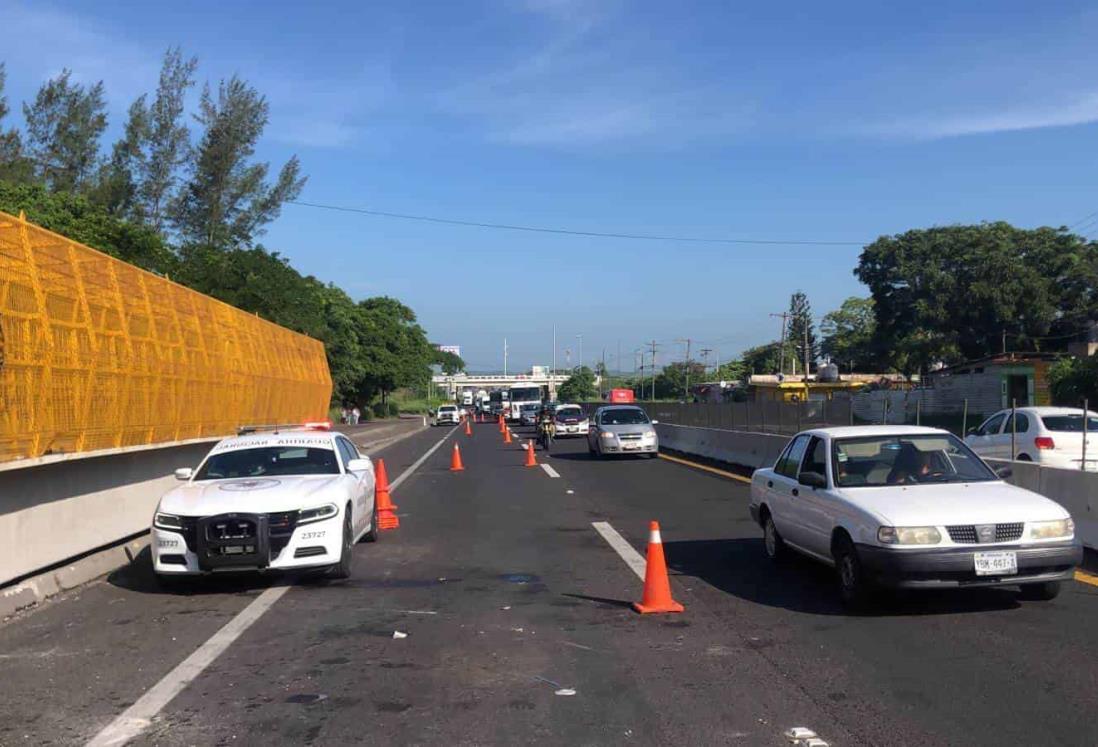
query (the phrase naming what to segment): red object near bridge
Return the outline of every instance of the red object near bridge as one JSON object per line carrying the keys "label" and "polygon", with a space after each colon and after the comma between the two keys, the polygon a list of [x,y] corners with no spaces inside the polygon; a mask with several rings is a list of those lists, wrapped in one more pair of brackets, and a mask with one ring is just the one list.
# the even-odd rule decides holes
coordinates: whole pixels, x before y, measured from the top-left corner
{"label": "red object near bridge", "polygon": [[635,402],[635,397],[632,389],[617,388],[617,389],[610,389],[609,400],[610,403],[631,403]]}

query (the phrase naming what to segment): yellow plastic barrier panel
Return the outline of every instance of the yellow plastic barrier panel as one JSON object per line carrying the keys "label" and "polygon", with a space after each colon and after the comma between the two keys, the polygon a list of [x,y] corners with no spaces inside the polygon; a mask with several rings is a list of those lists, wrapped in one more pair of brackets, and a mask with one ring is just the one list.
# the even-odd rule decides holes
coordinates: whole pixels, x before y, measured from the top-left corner
{"label": "yellow plastic barrier panel", "polygon": [[322,343],[272,323],[10,215],[0,212],[0,461],[176,441],[229,434],[241,425],[301,422],[325,418],[331,394],[331,379]]}

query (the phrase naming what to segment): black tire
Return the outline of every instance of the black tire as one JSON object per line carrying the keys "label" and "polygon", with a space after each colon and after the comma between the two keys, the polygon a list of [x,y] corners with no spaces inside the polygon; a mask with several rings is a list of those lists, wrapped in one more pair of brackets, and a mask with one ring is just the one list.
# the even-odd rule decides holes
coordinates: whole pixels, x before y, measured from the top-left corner
{"label": "black tire", "polygon": [[833,553],[836,565],[840,597],[844,605],[851,608],[857,608],[862,606],[867,602],[870,595],[870,585],[864,574],[856,549],[852,541],[844,536],[836,540]]}
{"label": "black tire", "polygon": [[788,556],[789,551],[775,525],[769,512],[766,512],[763,517],[764,545],[764,550],[768,558],[775,563],[783,562]]}
{"label": "black tire", "polygon": [[1027,584],[1020,586],[1020,598],[1029,601],[1049,601],[1056,598],[1060,593],[1062,585],[1060,581],[1050,581],[1041,583]]}
{"label": "black tire", "polygon": [[595,454],[596,452],[595,448],[592,444],[590,439],[588,437],[587,442],[587,443],[589,454]]}
{"label": "black tire", "polygon": [[362,541],[369,543],[377,542],[379,537],[378,520],[378,510],[376,500],[375,500],[372,511],[371,526],[370,530],[362,536]]}
{"label": "black tire", "polygon": [[1019,454],[1016,458],[1017,461],[1024,462],[1031,462],[1032,460],[1030,456],[1026,454]]}
{"label": "black tire", "polygon": [[343,538],[340,561],[329,567],[327,574],[328,578],[341,580],[350,578],[351,574],[351,568],[352,554],[354,545],[353,536],[353,531],[351,521],[351,512],[349,506],[345,510],[345,517],[343,531]]}

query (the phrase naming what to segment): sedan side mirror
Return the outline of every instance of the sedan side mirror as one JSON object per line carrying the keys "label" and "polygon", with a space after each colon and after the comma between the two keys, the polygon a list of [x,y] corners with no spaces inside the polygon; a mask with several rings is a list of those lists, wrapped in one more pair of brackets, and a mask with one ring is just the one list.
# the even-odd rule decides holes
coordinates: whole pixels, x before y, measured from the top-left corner
{"label": "sedan side mirror", "polygon": [[358,458],[356,459],[352,459],[348,461],[346,467],[348,472],[362,472],[371,469],[372,463],[369,458]]}
{"label": "sedan side mirror", "polygon": [[191,468],[179,468],[174,471],[174,475],[177,480],[184,481],[190,480],[194,474],[194,470]]}
{"label": "sedan side mirror", "polygon": [[1013,470],[1011,466],[1007,465],[996,467],[994,471],[999,478],[1005,480],[1010,478],[1013,474]]}
{"label": "sedan side mirror", "polygon": [[971,436],[977,435],[977,428],[973,427],[974,428],[969,428],[966,434],[966,435]]}
{"label": "sedan side mirror", "polygon": [[826,487],[826,477],[818,472],[805,471],[798,474],[798,481],[800,484],[814,489]]}

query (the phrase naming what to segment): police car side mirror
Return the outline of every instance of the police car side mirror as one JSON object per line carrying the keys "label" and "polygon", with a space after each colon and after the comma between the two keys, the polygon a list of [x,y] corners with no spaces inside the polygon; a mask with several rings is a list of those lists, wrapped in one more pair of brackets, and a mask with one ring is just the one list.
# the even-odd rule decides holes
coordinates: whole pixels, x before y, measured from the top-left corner
{"label": "police car side mirror", "polygon": [[348,472],[361,472],[369,470],[372,466],[370,459],[366,458],[350,459],[346,466]]}
{"label": "police car side mirror", "polygon": [[194,474],[194,470],[191,468],[179,468],[174,471],[174,475],[177,480],[184,481],[190,480]]}

